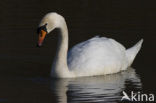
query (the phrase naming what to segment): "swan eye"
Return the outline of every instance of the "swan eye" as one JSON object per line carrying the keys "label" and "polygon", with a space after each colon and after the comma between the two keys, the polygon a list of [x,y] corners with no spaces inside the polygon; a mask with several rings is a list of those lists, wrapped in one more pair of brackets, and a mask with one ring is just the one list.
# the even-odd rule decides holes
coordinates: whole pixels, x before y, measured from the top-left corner
{"label": "swan eye", "polygon": [[47,24],[46,22],[46,24],[37,28],[37,34],[41,34],[41,30],[45,30],[43,31],[47,32],[47,27],[46,29]]}

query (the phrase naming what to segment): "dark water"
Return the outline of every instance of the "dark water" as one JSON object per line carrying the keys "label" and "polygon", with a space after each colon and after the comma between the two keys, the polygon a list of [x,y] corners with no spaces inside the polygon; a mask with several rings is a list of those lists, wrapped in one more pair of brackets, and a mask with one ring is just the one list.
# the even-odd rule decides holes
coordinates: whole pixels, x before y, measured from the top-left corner
{"label": "dark water", "polygon": [[88,103],[93,102],[97,102],[104,103],[102,102],[111,103],[121,102],[121,99],[123,95],[121,91],[125,91],[129,93],[131,91],[142,91],[142,84],[139,76],[138,76],[133,68],[130,68],[126,71],[124,71],[120,73],[110,75],[93,77],[89,77],[72,79],[54,79],[39,77],[34,78],[18,77],[1,79],[0,82],[2,83],[0,87],[1,95],[0,102],[4,102],[27,103],[48,103],[52,102],[67,103],[67,102],[71,103],[76,102],[74,103],[86,102]]}
{"label": "dark water", "polygon": [[[19,103],[42,103],[63,102],[61,103],[70,102],[100,102],[113,103],[120,102],[123,90],[128,93],[131,91],[140,91],[144,93],[155,93],[155,70],[156,45],[155,47],[156,33],[155,25],[156,17],[156,8],[153,2],[146,2],[141,0],[133,1],[121,1],[103,0],[104,1],[79,0],[75,1],[71,0],[62,1],[64,0],[4,0],[0,2],[0,78],[0,102]],[[69,45],[70,49],[74,45],[80,42],[88,39],[96,35],[104,36],[113,38],[123,44],[127,48],[133,45],[142,38],[144,39],[143,47],[137,56],[132,66],[135,69],[130,69],[127,71],[120,73],[111,75],[95,77],[72,79],[64,79],[56,80],[50,78],[50,72],[52,60],[54,59],[57,43],[57,31],[55,30],[51,33],[52,35],[47,36],[42,48],[36,48],[37,37],[36,30],[40,20],[47,12],[57,12],[63,15],[66,19],[69,30]]]}

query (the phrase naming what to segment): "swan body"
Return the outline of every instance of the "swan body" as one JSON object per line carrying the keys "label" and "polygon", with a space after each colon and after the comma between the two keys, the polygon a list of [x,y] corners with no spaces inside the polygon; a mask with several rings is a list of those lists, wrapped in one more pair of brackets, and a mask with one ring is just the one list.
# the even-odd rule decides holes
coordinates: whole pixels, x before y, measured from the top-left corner
{"label": "swan body", "polygon": [[39,35],[39,41],[38,43],[40,47],[41,45],[44,37],[42,29],[46,30],[47,33],[49,33],[56,28],[59,28],[61,32],[60,31],[58,46],[55,59],[54,60],[52,67],[51,74],[52,77],[61,78],[70,78],[86,76],[92,76],[110,74],[119,72],[123,70],[126,70],[132,63],[140,49],[143,41],[143,39],[140,40],[137,44],[132,47],[126,50],[124,46],[113,39],[104,37],[99,37],[97,36],[76,45],[68,51],[68,31],[66,23],[64,18],[60,15],[56,13],[48,13],[48,14],[44,16],[39,25],[39,28],[43,28],[38,32],[42,35]]}

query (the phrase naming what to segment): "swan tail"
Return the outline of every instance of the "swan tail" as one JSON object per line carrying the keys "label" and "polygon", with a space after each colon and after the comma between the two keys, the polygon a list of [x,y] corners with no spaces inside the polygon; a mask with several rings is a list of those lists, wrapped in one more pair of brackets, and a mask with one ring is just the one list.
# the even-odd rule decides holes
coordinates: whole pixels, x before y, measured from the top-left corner
{"label": "swan tail", "polygon": [[142,39],[138,42],[132,47],[126,50],[126,54],[128,61],[128,66],[132,66],[131,65],[133,62],[137,54],[140,50],[143,42],[143,39]]}

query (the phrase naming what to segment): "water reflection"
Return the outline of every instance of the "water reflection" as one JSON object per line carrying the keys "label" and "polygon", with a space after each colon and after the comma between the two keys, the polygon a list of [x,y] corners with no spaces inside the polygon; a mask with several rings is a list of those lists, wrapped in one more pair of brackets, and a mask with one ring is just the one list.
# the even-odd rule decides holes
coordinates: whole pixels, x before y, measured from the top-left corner
{"label": "water reflection", "polygon": [[126,85],[128,84],[132,84],[134,85],[133,89],[141,88],[141,83],[139,78],[136,74],[134,69],[132,68],[130,68],[126,71],[124,71],[120,73],[110,75],[94,77],[77,78],[71,79],[62,79],[52,80],[51,83],[51,88],[52,92],[56,92],[55,93],[58,98],[58,101],[62,103],[71,102],[104,102],[109,103],[107,102],[113,103],[119,101],[120,101],[122,95],[122,91],[126,89]]}

